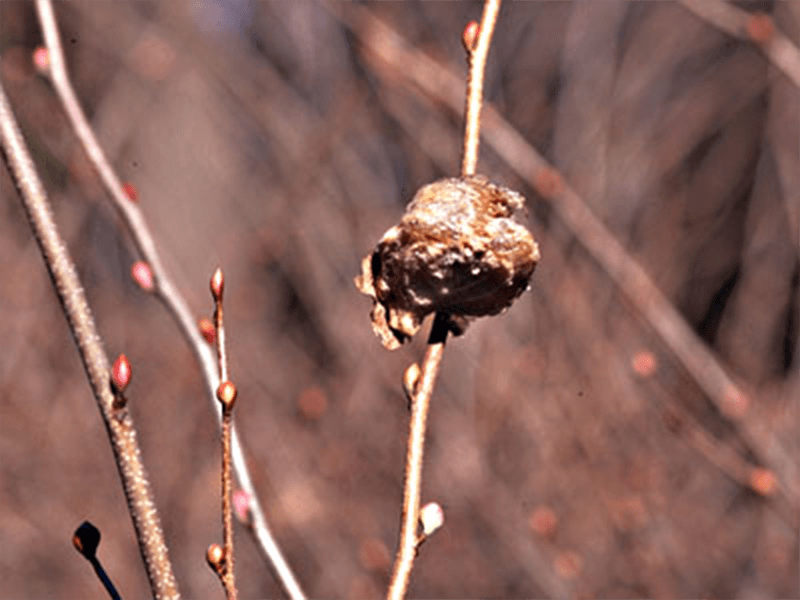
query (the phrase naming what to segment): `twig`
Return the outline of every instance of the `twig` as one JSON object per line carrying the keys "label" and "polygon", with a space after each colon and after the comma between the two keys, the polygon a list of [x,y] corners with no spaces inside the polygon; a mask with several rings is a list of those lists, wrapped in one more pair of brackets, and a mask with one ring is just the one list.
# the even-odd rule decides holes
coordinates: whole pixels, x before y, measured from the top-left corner
{"label": "twig", "polygon": [[1,84],[0,85],[0,121],[2,153],[19,193],[77,346],[82,361],[108,433],[151,588],[155,597],[161,599],[178,598],[179,594],[165,543],[162,529],[140,453],[133,421],[129,411],[124,405],[115,407],[115,397],[112,391],[109,361],[105,353],[89,306],[72,260],[55,224],[44,188],[39,178]]}
{"label": "twig", "polygon": [[[209,398],[221,422],[221,412],[216,396],[220,381],[213,352],[200,333],[190,309],[162,264],[153,238],[143,213],[126,195],[120,181],[101,148],[80,106],[68,76],[51,0],[36,0],[36,6],[50,60],[50,77],[68,118],[117,209],[128,227],[137,248],[152,269],[156,294],[172,314],[200,364]],[[261,550],[286,594],[293,600],[305,600],[305,595],[293,571],[286,560],[268,525],[256,492],[236,427],[231,427],[231,447],[233,468],[240,486],[247,494],[252,531]]]}
{"label": "twig", "polygon": [[486,61],[500,6],[501,0],[487,0],[485,4],[477,38],[473,46],[472,41],[465,39],[465,46],[468,53],[469,63],[469,69],[466,100],[465,121],[464,148],[461,171],[462,176],[474,175],[476,171],[480,137],[480,120],[483,101],[483,87]]}
{"label": "twig", "polygon": [[775,28],[774,18],[765,13],[750,13],[739,8],[730,3],[719,0],[677,0],[681,5],[698,17],[724,32],[737,38],[754,42],[767,58],[791,80],[795,86],[800,87],[800,51],[787,36]]}
{"label": "twig", "polygon": [[91,523],[85,520],[75,532],[73,536],[73,545],[87,560],[91,565],[112,600],[122,600],[113,583],[102,566],[96,553],[101,538],[100,531]]}
{"label": "twig", "polygon": [[231,471],[231,439],[232,411],[237,395],[237,389],[229,379],[228,372],[223,311],[223,300],[224,280],[222,270],[218,268],[213,274],[210,285],[215,305],[214,316],[215,334],[221,382],[217,392],[217,397],[222,407],[221,439],[222,449],[222,464],[221,468],[222,490],[223,555],[217,570],[226,593],[227,600],[236,600],[238,595],[235,584],[234,567],[233,526],[231,498],[232,494]]}
{"label": "twig", "polygon": [[424,448],[425,431],[431,396],[443,355],[448,329],[447,321],[438,313],[433,323],[419,381],[413,393],[407,450],[400,541],[387,598],[397,600],[404,598],[418,545],[418,528],[421,488],[421,476]]}
{"label": "twig", "polygon": [[[757,453],[760,463],[772,466],[793,500],[800,497],[800,482],[795,461],[778,442],[751,419],[742,419],[735,407],[747,402],[747,395],[723,368],[713,353],[691,328],[646,272],[588,207],[581,197],[568,186],[558,171],[505,120],[491,104],[486,104],[482,121],[483,137],[501,159],[538,191],[542,198],[549,202],[556,213],[656,332],[704,393],[721,412],[735,422],[743,437]],[[431,96],[440,100],[456,112],[461,111],[460,80],[458,75],[407,44],[400,34],[363,9],[351,10],[356,16],[357,30],[369,51],[391,67],[393,72],[402,74]]]}
{"label": "twig", "polygon": [[[449,328],[445,314],[437,313],[432,326],[426,354],[422,364],[420,380],[411,391],[406,385],[411,402],[411,413],[407,451],[400,542],[387,597],[391,600],[399,600],[405,597],[414,560],[421,540],[417,532],[418,528],[421,491],[421,481],[426,425],[431,396],[442,358]],[[474,44],[466,34],[468,30],[475,30],[471,22],[464,38],[469,61],[465,116],[465,129],[463,146],[462,177],[476,174],[478,155],[485,65],[500,6],[501,0],[486,0],[477,38]]]}

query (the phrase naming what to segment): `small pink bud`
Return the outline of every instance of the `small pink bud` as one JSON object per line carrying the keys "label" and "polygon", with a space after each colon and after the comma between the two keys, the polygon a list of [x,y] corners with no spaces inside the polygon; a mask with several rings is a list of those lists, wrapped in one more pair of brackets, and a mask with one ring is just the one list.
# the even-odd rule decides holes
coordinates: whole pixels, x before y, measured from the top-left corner
{"label": "small pink bud", "polygon": [[132,265],[131,272],[132,277],[141,288],[146,291],[152,291],[154,288],[154,280],[151,268],[150,268],[149,264],[143,261],[137,261]]}
{"label": "small pink bud", "polygon": [[208,563],[215,571],[220,572],[224,562],[224,558],[225,554],[223,548],[215,543],[208,546],[206,557]]}
{"label": "small pink bud", "polygon": [[37,71],[42,74],[46,74],[50,65],[49,55],[48,50],[44,47],[40,46],[35,49],[33,53],[33,63]]}
{"label": "small pink bud", "polygon": [[477,39],[479,34],[479,24],[475,21],[470,21],[465,27],[462,34],[462,42],[466,51],[469,53],[473,52],[477,43]]}
{"label": "small pink bud", "polygon": [[235,512],[240,521],[247,523],[250,515],[249,506],[249,495],[243,490],[239,489],[233,493],[233,504]]}
{"label": "small pink bud", "polygon": [[124,354],[120,354],[112,366],[112,382],[116,390],[120,393],[124,391],[130,382],[132,375],[132,371],[131,366],[127,358]]}
{"label": "small pink bud", "polygon": [[209,319],[204,317],[198,321],[198,327],[202,335],[209,345],[214,345],[216,338],[216,332],[215,328],[213,324]]}
{"label": "small pink bud", "polygon": [[222,403],[224,408],[229,411],[232,409],[238,394],[237,389],[234,383],[230,381],[224,381],[219,386],[217,392],[217,398]]}
{"label": "small pink bud", "polygon": [[746,31],[751,40],[757,44],[765,44],[773,38],[775,31],[773,20],[770,15],[763,13],[757,12],[748,17],[746,24]]}
{"label": "small pink bud", "polygon": [[122,188],[127,197],[134,203],[138,202],[138,193],[136,188],[133,184],[129,183],[124,183]]}
{"label": "small pink bud", "polygon": [[210,283],[210,288],[213,296],[216,301],[221,301],[224,289],[224,277],[221,268],[217,268],[213,274]]}

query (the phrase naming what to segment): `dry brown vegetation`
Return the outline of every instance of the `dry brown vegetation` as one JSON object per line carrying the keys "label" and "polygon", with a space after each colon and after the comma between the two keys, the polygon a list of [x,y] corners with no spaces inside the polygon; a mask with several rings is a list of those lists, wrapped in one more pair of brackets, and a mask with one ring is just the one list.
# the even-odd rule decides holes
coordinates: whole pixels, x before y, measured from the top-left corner
{"label": "dry brown vegetation", "polygon": [[[485,143],[478,171],[523,193],[542,256],[529,291],[504,315],[476,321],[462,337],[450,340],[432,403],[422,499],[444,505],[447,524],[422,546],[408,592],[414,597],[797,597],[800,391],[798,351],[800,184],[798,90],[752,42],[724,34],[676,3],[541,3],[504,4],[489,57],[485,96],[525,139],[543,154],[645,270],[746,393],[723,409],[705,394],[636,308],[544,199]],[[211,316],[207,279],[218,263],[225,267],[230,368],[239,390],[236,417],[272,526],[310,597],[379,598],[387,586],[399,523],[407,408],[400,383],[404,368],[423,354],[424,335],[394,353],[383,350],[369,323],[370,302],[352,285],[362,259],[422,185],[459,172],[462,117],[411,81],[421,66],[410,61],[400,70],[375,57],[372,25],[346,6],[311,3],[75,2],[56,5],[72,79],[96,132],[123,180],[132,182],[171,272],[198,316]],[[98,598],[102,590],[69,541],[76,526],[89,518],[104,534],[98,554],[125,598],[150,594],[105,435],[69,334],[7,171],[0,171],[0,598]],[[110,355],[126,352],[135,369],[129,396],[181,590],[186,598],[222,597],[204,552],[219,533],[219,436],[194,359],[165,309],[130,281],[130,265],[138,258],[46,81],[35,73],[30,56],[42,40],[31,3],[3,1],[0,5],[0,74],[50,192],[59,225],[75,257]],[[481,3],[383,3],[367,7],[415,48],[459,74],[467,73],[459,35],[468,20],[480,18]],[[242,529],[237,530],[237,580],[242,598],[273,597],[282,593]],[[771,13],[776,28],[799,44],[800,3],[741,3],[741,8]]]}

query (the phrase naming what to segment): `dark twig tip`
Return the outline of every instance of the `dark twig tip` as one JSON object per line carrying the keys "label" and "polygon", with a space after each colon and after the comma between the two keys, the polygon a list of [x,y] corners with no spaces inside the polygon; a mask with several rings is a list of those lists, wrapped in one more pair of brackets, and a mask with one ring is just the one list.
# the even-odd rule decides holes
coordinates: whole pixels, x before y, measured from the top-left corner
{"label": "dark twig tip", "polygon": [[99,530],[92,524],[85,520],[76,530],[73,535],[72,541],[75,548],[84,556],[90,560],[95,558],[97,548],[99,545],[101,535]]}

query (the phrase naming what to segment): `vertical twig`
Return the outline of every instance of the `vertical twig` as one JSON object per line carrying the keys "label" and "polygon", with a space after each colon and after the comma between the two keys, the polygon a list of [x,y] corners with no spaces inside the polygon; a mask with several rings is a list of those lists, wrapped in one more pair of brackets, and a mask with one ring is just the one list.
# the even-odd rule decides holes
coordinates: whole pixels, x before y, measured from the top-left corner
{"label": "vertical twig", "polygon": [[[440,366],[449,329],[445,315],[437,313],[434,319],[426,353],[421,369],[420,381],[411,394],[412,406],[406,462],[400,542],[387,597],[391,600],[399,600],[405,597],[411,572],[420,541],[418,529],[421,489],[421,478],[427,417],[432,393]],[[469,71],[467,83],[465,129],[462,166],[461,173],[462,177],[474,175],[477,167],[480,131],[480,117],[483,100],[483,87],[485,64],[500,6],[501,0],[486,0],[477,38],[474,44],[470,41],[465,43],[469,61]]]}
{"label": "vertical twig", "polygon": [[407,450],[400,541],[391,582],[387,596],[391,600],[399,600],[404,598],[418,545],[418,538],[417,534],[421,491],[421,477],[427,416],[429,411],[430,400],[443,355],[448,329],[446,319],[437,314],[434,320],[420,377],[412,398]]}
{"label": "vertical twig", "polygon": [[[172,314],[200,364],[210,401],[216,410],[218,406],[216,394],[220,381],[213,352],[200,333],[191,310],[161,262],[157,247],[143,213],[127,196],[120,181],[96,138],[72,88],[67,71],[51,0],[36,0],[36,7],[50,61],[49,75],[70,123],[101,179],[110,197],[129,229],[137,248],[152,270],[154,281],[154,291]],[[305,600],[305,595],[296,576],[286,560],[268,525],[254,485],[236,427],[231,425],[232,466],[240,486],[247,495],[251,530],[261,551],[287,595],[293,600]]]}
{"label": "vertical twig", "polygon": [[13,180],[18,190],[35,236],[44,258],[76,344],[108,433],[153,595],[159,599],[178,598],[179,594],[169,559],[159,518],[142,461],[132,417],[125,405],[115,408],[109,364],[75,268],[67,249],[57,230],[42,183],[38,176],[1,84],[0,85],[0,146]]}
{"label": "vertical twig", "polygon": [[465,40],[465,46],[468,52],[469,68],[466,101],[464,146],[461,173],[462,177],[476,174],[479,147],[481,110],[483,102],[483,87],[486,61],[500,6],[502,0],[487,0],[485,4],[477,38],[473,46],[470,40]]}
{"label": "vertical twig", "polygon": [[231,498],[232,494],[231,467],[231,441],[232,411],[237,395],[237,389],[229,379],[224,327],[223,306],[224,279],[222,270],[218,268],[213,274],[210,285],[215,304],[214,317],[215,335],[219,365],[220,385],[216,395],[222,406],[221,438],[222,450],[221,480],[222,484],[223,555],[218,572],[228,600],[236,600],[238,595],[235,583],[234,566],[233,526]]}

